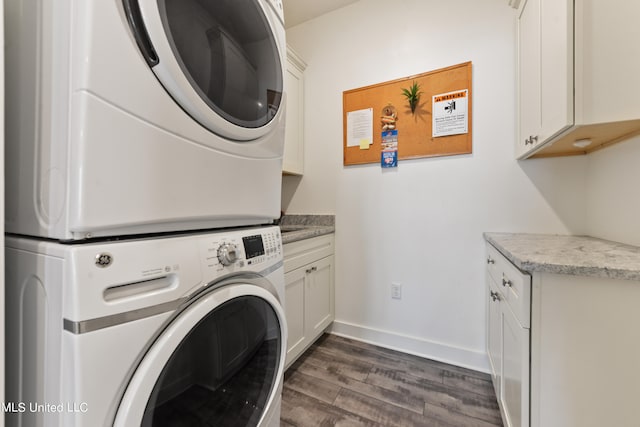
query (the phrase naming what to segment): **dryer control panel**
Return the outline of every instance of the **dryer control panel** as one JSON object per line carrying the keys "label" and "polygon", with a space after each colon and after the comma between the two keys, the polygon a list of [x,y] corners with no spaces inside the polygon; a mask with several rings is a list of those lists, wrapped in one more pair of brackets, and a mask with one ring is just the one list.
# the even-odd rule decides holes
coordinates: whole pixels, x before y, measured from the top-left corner
{"label": "dryer control panel", "polygon": [[218,272],[232,272],[245,270],[250,271],[260,271],[282,260],[282,245],[279,227],[271,227],[266,229],[250,229],[226,233],[212,234],[203,241],[206,266],[208,270]]}

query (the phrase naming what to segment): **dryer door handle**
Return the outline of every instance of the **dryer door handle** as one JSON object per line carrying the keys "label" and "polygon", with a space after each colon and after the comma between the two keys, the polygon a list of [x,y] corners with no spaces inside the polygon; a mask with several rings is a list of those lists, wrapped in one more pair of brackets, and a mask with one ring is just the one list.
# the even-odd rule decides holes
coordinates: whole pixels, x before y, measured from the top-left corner
{"label": "dryer door handle", "polygon": [[138,0],[124,0],[123,2],[127,18],[138,46],[146,61],[152,68],[160,62],[157,54],[150,39],[144,24],[138,2]]}

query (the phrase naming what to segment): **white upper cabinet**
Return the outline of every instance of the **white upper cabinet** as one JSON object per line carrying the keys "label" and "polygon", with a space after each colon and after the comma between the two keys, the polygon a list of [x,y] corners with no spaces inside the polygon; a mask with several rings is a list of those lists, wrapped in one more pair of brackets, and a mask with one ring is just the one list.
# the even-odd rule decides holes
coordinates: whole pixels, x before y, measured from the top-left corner
{"label": "white upper cabinet", "polygon": [[526,152],[533,140],[533,136],[539,140],[538,136],[541,132],[541,95],[540,61],[541,51],[540,28],[539,24],[540,18],[540,0],[529,0],[519,13],[518,22],[518,54],[517,59],[519,108],[518,113],[518,137],[516,151],[518,158]]}
{"label": "white upper cabinet", "polygon": [[303,175],[304,159],[304,72],[307,64],[289,47],[287,47],[287,62],[284,85],[287,96],[285,134],[285,141],[283,165],[283,173],[288,174],[299,175]]}
{"label": "white upper cabinet", "polygon": [[[640,42],[640,31],[636,22],[640,12],[640,2],[624,0],[522,0],[518,12],[518,134],[516,146],[517,159],[577,154],[583,154],[625,139],[640,132]],[[574,145],[586,139],[591,141],[587,146]]]}

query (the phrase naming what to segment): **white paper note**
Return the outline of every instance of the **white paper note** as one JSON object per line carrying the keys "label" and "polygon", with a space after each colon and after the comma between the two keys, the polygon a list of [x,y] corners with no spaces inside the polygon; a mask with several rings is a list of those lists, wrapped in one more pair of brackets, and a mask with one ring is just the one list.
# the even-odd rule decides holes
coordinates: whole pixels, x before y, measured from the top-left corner
{"label": "white paper note", "polygon": [[369,109],[358,110],[347,113],[347,147],[358,146],[362,149],[368,149],[368,146],[373,143],[373,108],[367,108]]}

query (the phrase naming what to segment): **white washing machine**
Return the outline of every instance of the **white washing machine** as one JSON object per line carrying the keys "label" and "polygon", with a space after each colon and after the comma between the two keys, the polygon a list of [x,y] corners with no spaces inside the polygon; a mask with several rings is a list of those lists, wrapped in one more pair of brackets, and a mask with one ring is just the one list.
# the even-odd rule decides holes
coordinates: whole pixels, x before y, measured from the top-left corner
{"label": "white washing machine", "polygon": [[24,238],[8,238],[6,251],[7,351],[6,401],[3,406],[8,426],[34,427],[130,426],[278,426],[287,334],[283,308],[284,282],[281,239],[278,227],[220,231],[216,233],[102,243],[67,245]]}
{"label": "white washing machine", "polygon": [[284,137],[283,71],[286,47],[281,0],[6,0],[6,175],[7,193],[6,230],[12,233],[64,240],[78,240],[94,237],[229,227],[269,223],[280,215],[281,172]]}

